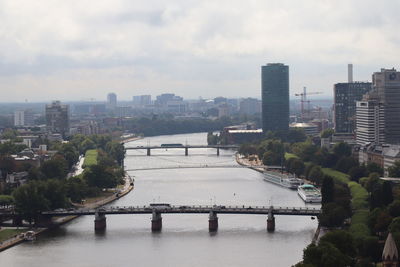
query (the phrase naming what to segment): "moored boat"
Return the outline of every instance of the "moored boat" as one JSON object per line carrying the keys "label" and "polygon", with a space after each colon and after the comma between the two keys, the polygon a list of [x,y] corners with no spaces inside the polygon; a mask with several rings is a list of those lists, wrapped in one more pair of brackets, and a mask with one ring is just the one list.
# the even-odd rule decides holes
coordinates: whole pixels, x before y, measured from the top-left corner
{"label": "moored boat", "polygon": [[24,235],[24,240],[28,241],[32,241],[36,240],[36,235],[34,231],[27,231]]}
{"label": "moored boat", "polygon": [[276,172],[268,171],[264,171],[264,180],[285,187],[295,190],[299,187],[298,186],[302,185],[303,183],[302,179],[296,178],[295,176],[291,176],[284,174]]}
{"label": "moored boat", "polygon": [[309,184],[305,184],[298,187],[298,193],[301,198],[307,203],[320,203],[322,200],[321,192],[314,186]]}

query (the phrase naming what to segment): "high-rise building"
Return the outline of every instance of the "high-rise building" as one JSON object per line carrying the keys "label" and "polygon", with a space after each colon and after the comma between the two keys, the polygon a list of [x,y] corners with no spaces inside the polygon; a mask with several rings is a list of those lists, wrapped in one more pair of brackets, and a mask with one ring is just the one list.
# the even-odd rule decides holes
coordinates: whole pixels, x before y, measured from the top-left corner
{"label": "high-rise building", "polygon": [[32,126],[34,123],[34,119],[32,110],[18,110],[14,112],[14,126]]}
{"label": "high-rise building", "polygon": [[356,101],[356,138],[357,144],[362,145],[366,145],[371,143],[380,144],[385,143],[384,128],[384,106],[380,103],[378,98],[372,93],[365,96],[362,101]]}
{"label": "high-rise building", "polygon": [[373,75],[373,86],[378,95],[380,103],[382,103],[384,107],[384,112],[385,124],[384,128],[385,134],[385,142],[392,144],[400,144],[400,77],[400,72],[398,72],[393,68],[391,69],[383,69],[379,72],[375,72]]}
{"label": "high-rise building", "polygon": [[151,95],[140,95],[136,96],[133,96],[133,104],[136,106],[142,106],[150,105],[151,103]]}
{"label": "high-rise building", "polygon": [[114,93],[109,93],[107,96],[107,108],[111,109],[115,109],[117,105],[117,95]]}
{"label": "high-rise building", "polygon": [[251,115],[262,112],[261,111],[261,101],[255,98],[245,98],[240,101],[239,114]]}
{"label": "high-rise building", "polygon": [[372,87],[372,83],[366,82],[350,82],[346,83],[338,83],[334,85],[334,122],[335,132],[340,133],[353,133],[355,129],[356,120],[356,101],[360,101],[365,94],[370,91]]}
{"label": "high-rise building", "polygon": [[289,128],[289,67],[281,63],[270,63],[265,66],[262,66],[262,75],[261,79],[262,85],[262,122],[263,132],[274,131],[287,132]]}
{"label": "high-rise building", "polygon": [[46,107],[45,111],[46,117],[46,123],[49,131],[53,133],[58,133],[65,137],[69,132],[69,105],[63,104],[62,105],[60,101],[54,101],[50,104],[47,104]]}
{"label": "high-rise building", "polygon": [[353,65],[348,63],[348,83],[338,83],[334,85],[334,127],[336,133],[354,133],[356,126],[356,101],[360,101],[365,94],[369,92],[372,88],[372,83],[368,82],[353,82]]}
{"label": "high-rise building", "polygon": [[357,104],[356,116],[357,120],[356,139],[358,144],[365,144],[371,142],[378,144],[386,143],[391,144],[400,144],[400,121],[399,117],[400,111],[400,72],[398,72],[394,69],[381,69],[382,71],[373,73],[373,90],[363,97],[363,101],[358,101]]}

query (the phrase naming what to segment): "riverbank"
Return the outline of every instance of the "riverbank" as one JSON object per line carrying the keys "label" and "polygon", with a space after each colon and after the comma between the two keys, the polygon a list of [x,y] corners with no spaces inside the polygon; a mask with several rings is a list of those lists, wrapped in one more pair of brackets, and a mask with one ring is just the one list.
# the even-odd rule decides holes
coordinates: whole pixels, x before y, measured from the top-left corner
{"label": "riverbank", "polygon": [[[27,231],[17,231],[19,232],[10,238],[0,243],[0,252],[19,244],[25,241],[24,236],[25,232],[28,231],[34,231],[36,236],[38,236],[44,232],[51,228],[57,227],[69,222],[75,219],[80,216],[65,216],[52,221],[54,222],[51,227],[43,228],[36,228],[32,229],[28,227],[24,227],[8,228],[6,229],[23,230]],[[125,183],[123,188],[118,195],[116,194],[111,195],[92,203],[89,203],[81,206],[81,208],[97,208],[103,206],[112,202],[126,195],[131,192],[134,188],[134,179],[126,173],[125,178]]]}

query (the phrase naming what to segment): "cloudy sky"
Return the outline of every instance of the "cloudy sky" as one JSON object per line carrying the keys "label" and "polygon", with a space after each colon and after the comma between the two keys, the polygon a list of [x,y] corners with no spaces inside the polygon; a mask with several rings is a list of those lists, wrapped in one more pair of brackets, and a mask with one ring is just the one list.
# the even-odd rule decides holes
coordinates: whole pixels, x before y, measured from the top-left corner
{"label": "cloudy sky", "polygon": [[0,74],[1,102],[12,101],[87,100],[91,98],[104,100],[108,92],[115,92],[120,99],[131,99],[132,95],[147,94],[156,95],[167,91],[189,98],[225,96],[232,97],[260,97],[260,66],[270,62],[282,62],[290,66],[290,78],[291,96],[305,85],[309,91],[322,91],[324,96],[331,96],[333,83],[347,81],[347,63],[353,63],[355,80],[370,81],[372,72],[385,68],[399,68],[400,51],[399,15],[400,1],[396,0],[245,0],[87,0],[0,0]]}

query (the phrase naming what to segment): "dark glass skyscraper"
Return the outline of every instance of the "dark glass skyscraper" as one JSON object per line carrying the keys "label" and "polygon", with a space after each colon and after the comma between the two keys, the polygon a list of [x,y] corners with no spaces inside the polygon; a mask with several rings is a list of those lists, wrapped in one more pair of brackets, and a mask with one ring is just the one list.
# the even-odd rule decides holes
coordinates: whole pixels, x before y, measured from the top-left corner
{"label": "dark glass skyscraper", "polygon": [[269,131],[279,131],[285,133],[288,131],[289,125],[289,67],[281,63],[270,63],[262,67],[262,122],[263,132],[266,133]]}

